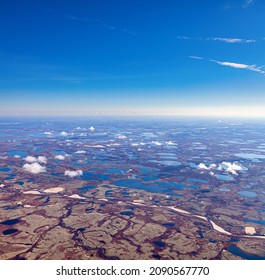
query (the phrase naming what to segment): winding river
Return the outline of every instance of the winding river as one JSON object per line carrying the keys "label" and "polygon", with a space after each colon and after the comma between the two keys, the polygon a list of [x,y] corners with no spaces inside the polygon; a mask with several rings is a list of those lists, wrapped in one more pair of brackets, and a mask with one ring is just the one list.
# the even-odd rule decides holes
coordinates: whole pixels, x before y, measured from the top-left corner
{"label": "winding river", "polygon": [[216,231],[222,234],[230,236],[234,236],[246,238],[265,239],[265,235],[236,235],[232,233],[227,231],[218,225],[210,219],[206,217],[198,215],[195,215],[185,210],[180,209],[173,206],[159,206],[147,205],[143,203],[140,203],[132,202],[132,204],[140,206],[151,207],[157,207],[164,208],[172,210],[181,214],[188,215],[196,218],[201,219],[205,221],[208,221],[212,228]]}

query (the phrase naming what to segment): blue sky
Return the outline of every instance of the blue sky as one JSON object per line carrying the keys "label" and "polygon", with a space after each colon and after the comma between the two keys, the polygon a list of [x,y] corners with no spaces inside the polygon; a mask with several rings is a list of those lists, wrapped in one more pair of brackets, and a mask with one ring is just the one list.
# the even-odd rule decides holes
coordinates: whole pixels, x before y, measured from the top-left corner
{"label": "blue sky", "polygon": [[81,0],[9,1],[5,0],[0,2],[0,87],[1,115],[78,115],[103,114],[125,115],[129,114],[150,115],[218,115],[265,116],[265,21],[265,2],[261,0],[222,0],[218,1],[206,0],[155,0],[110,0],[89,1]]}

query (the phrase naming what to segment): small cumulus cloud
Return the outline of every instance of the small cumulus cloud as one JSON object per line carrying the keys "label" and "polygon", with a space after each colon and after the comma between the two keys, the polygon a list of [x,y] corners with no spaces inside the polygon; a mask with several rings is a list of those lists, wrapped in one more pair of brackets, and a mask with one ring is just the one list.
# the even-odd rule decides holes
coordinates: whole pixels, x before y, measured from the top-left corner
{"label": "small cumulus cloud", "polygon": [[90,132],[94,132],[95,130],[95,129],[92,125],[89,129]]}
{"label": "small cumulus cloud", "polygon": [[60,134],[63,136],[68,136],[68,133],[64,131],[63,130]]}
{"label": "small cumulus cloud", "polygon": [[34,156],[26,156],[28,157],[24,158],[25,161],[29,163],[39,162],[40,163],[46,164],[47,162],[47,158],[44,156],[32,157]]}
{"label": "small cumulus cloud", "polygon": [[79,150],[74,153],[78,154],[86,154],[86,151],[83,150]]}
{"label": "small cumulus cloud", "polygon": [[36,174],[46,172],[46,170],[45,166],[43,166],[36,162],[30,164],[28,163],[23,165],[23,169],[24,169],[28,172],[33,173],[31,174]]}
{"label": "small cumulus cloud", "polygon": [[32,156],[28,156],[25,158],[25,162],[26,161],[30,163],[36,162],[37,160],[37,158]]}
{"label": "small cumulus cloud", "polygon": [[204,164],[205,163],[200,163],[198,166],[198,169],[203,169],[208,170],[211,169]]}
{"label": "small cumulus cloud", "polygon": [[236,162],[232,163],[228,162],[222,162],[221,167],[222,165],[222,167],[225,171],[233,174],[234,175],[238,175],[237,171],[239,171],[243,170],[242,166],[241,166],[237,163]]}
{"label": "small cumulus cloud", "polygon": [[47,135],[52,135],[54,133],[47,131],[45,131],[44,134]]}
{"label": "small cumulus cloud", "polygon": [[178,145],[173,142],[171,141],[166,141],[165,144],[168,145]]}
{"label": "small cumulus cloud", "polygon": [[121,139],[127,139],[127,136],[123,135],[120,135],[116,138]]}
{"label": "small cumulus cloud", "polygon": [[163,144],[161,142],[157,141],[152,141],[152,145],[153,144],[157,146],[161,146]]}
{"label": "small cumulus cloud", "polygon": [[44,156],[38,156],[37,161],[40,163],[47,164],[47,158]]}
{"label": "small cumulus cloud", "polygon": [[54,158],[58,160],[65,160],[65,156],[61,155],[56,155]]}
{"label": "small cumulus cloud", "polygon": [[66,170],[64,174],[64,175],[69,177],[72,178],[76,177],[81,176],[83,175],[83,171],[81,170],[74,171],[70,170]]}

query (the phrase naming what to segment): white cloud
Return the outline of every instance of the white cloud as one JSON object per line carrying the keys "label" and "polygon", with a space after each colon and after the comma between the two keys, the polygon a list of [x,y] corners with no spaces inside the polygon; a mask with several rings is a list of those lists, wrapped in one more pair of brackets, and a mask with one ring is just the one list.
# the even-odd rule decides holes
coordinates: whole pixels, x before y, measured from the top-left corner
{"label": "white cloud", "polygon": [[174,142],[170,141],[166,141],[165,144],[168,145],[176,145]]}
{"label": "white cloud", "polygon": [[121,139],[127,139],[127,136],[123,135],[120,135],[116,138]]}
{"label": "white cloud", "polygon": [[28,163],[24,165],[23,166],[24,169],[28,172],[33,173],[31,174],[36,174],[46,172],[46,168],[38,163],[36,162],[35,162],[31,164]]}
{"label": "white cloud", "polygon": [[234,38],[230,38],[214,37],[210,37],[212,38],[207,38],[207,40],[214,41],[220,41],[228,43],[253,43],[257,41],[253,39],[248,39]]}
{"label": "white cloud", "polygon": [[241,166],[237,163],[236,162],[232,163],[228,162],[222,162],[222,163],[218,165],[213,163],[214,164],[211,164],[207,167],[204,163],[200,163],[197,167],[199,169],[210,170],[210,172],[209,174],[213,176],[214,174],[213,170],[223,171],[228,172],[234,175],[238,175],[237,171],[245,170],[247,169]]}
{"label": "white cloud", "polygon": [[64,174],[66,176],[70,176],[68,177],[72,178],[79,176],[82,176],[83,175],[83,171],[81,170],[74,171],[68,170],[66,170]]}
{"label": "white cloud", "polygon": [[223,169],[227,172],[229,172],[233,174],[234,175],[238,175],[237,171],[243,170],[243,168],[239,165],[237,163],[223,162],[222,163]]}
{"label": "white cloud", "polygon": [[229,62],[223,62],[216,60],[210,60],[210,61],[218,64],[224,66],[232,67],[233,68],[244,69],[252,71],[257,72],[264,75],[265,73],[264,69],[263,71],[264,66],[251,65],[239,63]]}
{"label": "white cloud", "polygon": [[254,0],[244,0],[244,3],[242,5],[243,8],[246,8],[251,5],[254,4]]}
{"label": "white cloud", "polygon": [[52,135],[54,133],[47,131],[43,133],[46,135]]}
{"label": "white cloud", "polygon": [[203,163],[201,163],[198,165],[198,169],[202,169],[209,170],[209,168]]}
{"label": "white cloud", "polygon": [[53,158],[60,160],[65,160],[65,156],[61,155],[57,155]]}
{"label": "white cloud", "polygon": [[46,164],[47,162],[47,158],[44,156],[38,156],[38,158],[31,156],[26,156],[28,157],[24,158],[24,160],[30,163],[38,162],[41,163]]}
{"label": "white cloud", "polygon": [[227,43],[255,43],[256,41],[257,40],[251,39],[236,38],[232,37],[211,37],[205,38],[195,37],[177,36],[176,38],[180,40],[187,40],[204,41],[219,41]]}
{"label": "white cloud", "polygon": [[21,158],[21,156],[19,155],[14,155],[14,158]]}
{"label": "white cloud", "polygon": [[86,154],[86,151],[83,150],[79,150],[74,153],[78,154]]}
{"label": "white cloud", "polygon": [[248,67],[248,65],[244,64],[229,62],[222,62],[215,60],[209,60],[223,66],[227,66],[235,68],[243,69],[247,69]]}
{"label": "white cloud", "polygon": [[161,142],[157,141],[152,141],[152,145],[153,144],[157,146],[161,146],[163,144]]}
{"label": "white cloud", "polygon": [[193,59],[203,60],[204,58],[197,56],[188,56]]}
{"label": "white cloud", "polygon": [[90,132],[94,132],[95,130],[96,129],[92,126],[89,128]]}
{"label": "white cloud", "polygon": [[68,136],[68,133],[64,131],[63,130],[60,134],[63,136]]}
{"label": "white cloud", "polygon": [[32,156],[27,156],[25,159],[25,161],[30,163],[37,162],[37,158]]}
{"label": "white cloud", "polygon": [[180,40],[191,40],[192,38],[185,36],[177,36],[176,38]]}
{"label": "white cloud", "polygon": [[44,156],[38,156],[37,161],[40,163],[47,164],[47,158]]}

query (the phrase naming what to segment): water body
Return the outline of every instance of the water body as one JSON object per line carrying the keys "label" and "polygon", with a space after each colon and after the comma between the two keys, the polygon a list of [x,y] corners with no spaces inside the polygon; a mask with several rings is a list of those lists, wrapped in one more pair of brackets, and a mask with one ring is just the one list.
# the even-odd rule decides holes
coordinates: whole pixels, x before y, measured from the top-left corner
{"label": "water body", "polygon": [[265,155],[258,154],[252,153],[238,153],[236,154],[235,155],[235,156],[240,157],[246,159],[252,160],[253,159],[265,159]]}
{"label": "water body", "polygon": [[261,225],[265,225],[265,220],[256,220],[248,219],[244,219],[244,222],[249,222]]}
{"label": "water body", "polygon": [[110,168],[106,170],[105,173],[107,174],[116,175],[120,175],[124,173],[123,171],[117,168]]}
{"label": "water body", "polygon": [[155,160],[149,160],[149,162],[163,164],[161,165],[172,166],[177,166],[181,165],[181,163],[177,161],[171,160],[161,160],[163,161]]}
{"label": "water body", "polygon": [[83,192],[85,192],[89,190],[97,188],[94,186],[84,186],[77,189]]}
{"label": "water body", "polygon": [[162,257],[158,254],[153,254],[155,255],[152,255],[155,259],[160,260],[161,258]]}
{"label": "water body", "polygon": [[6,220],[2,222],[0,222],[0,224],[5,225],[13,225],[18,223],[21,221],[18,219],[8,219],[10,220]]}
{"label": "water body", "polygon": [[185,185],[184,184],[180,184],[172,182],[157,182],[158,185],[164,187],[170,188],[181,189],[181,190],[184,189]]}
{"label": "water body", "polygon": [[158,179],[158,175],[149,175],[151,176],[146,176],[141,179],[144,181],[154,181]]}
{"label": "water body", "polygon": [[196,189],[198,189],[200,187],[196,185],[189,185],[191,186],[187,186],[187,188]]}
{"label": "water body", "polygon": [[8,154],[9,156],[13,156],[18,155],[22,157],[25,157],[27,154],[27,152],[19,150],[12,150],[14,151],[9,151]]}
{"label": "water body", "polygon": [[199,183],[209,183],[207,182],[209,181],[200,179],[194,178],[188,178],[187,180],[188,182]]}
{"label": "water body", "polygon": [[163,223],[162,226],[167,227],[173,227],[176,225],[173,223]]}
{"label": "water body", "polygon": [[231,253],[244,259],[251,260],[265,260],[265,256],[260,256],[251,254],[244,251],[238,248],[237,246],[233,245],[231,246],[226,250],[229,251]]}
{"label": "water body", "polygon": [[124,211],[119,213],[122,215],[129,216],[133,216],[134,214],[134,212],[130,211]]}
{"label": "water body", "polygon": [[0,168],[0,172],[10,172],[13,170],[11,168],[7,167],[2,167],[4,168]]}
{"label": "water body", "polygon": [[107,190],[105,193],[105,197],[112,197],[112,195],[113,191],[111,190]]}
{"label": "water body", "polygon": [[228,188],[219,188],[220,191],[225,192],[229,192],[231,190]]}
{"label": "water body", "polygon": [[98,174],[91,172],[84,172],[82,178],[85,180],[96,180],[98,181],[109,180],[109,177],[106,175],[102,174]]}
{"label": "water body", "polygon": [[239,191],[238,194],[242,196],[250,198],[254,198],[257,197],[257,193],[250,191]]}
{"label": "water body", "polygon": [[172,192],[166,188],[157,185],[151,184],[153,185],[148,184],[144,184],[138,180],[132,179],[121,179],[123,180],[118,180],[113,183],[113,184],[117,186],[133,188],[137,189],[144,190],[155,193],[167,193]]}
{"label": "water body", "polygon": [[158,247],[162,247],[161,248],[165,247],[166,244],[164,242],[160,241],[154,241],[153,244]]}
{"label": "water body", "polygon": [[18,232],[18,229],[12,228],[10,229],[5,230],[1,233],[3,233],[3,235],[10,235],[15,233]]}
{"label": "water body", "polygon": [[233,177],[228,175],[216,174],[215,173],[215,177],[219,180],[226,181],[232,181],[233,179]]}

